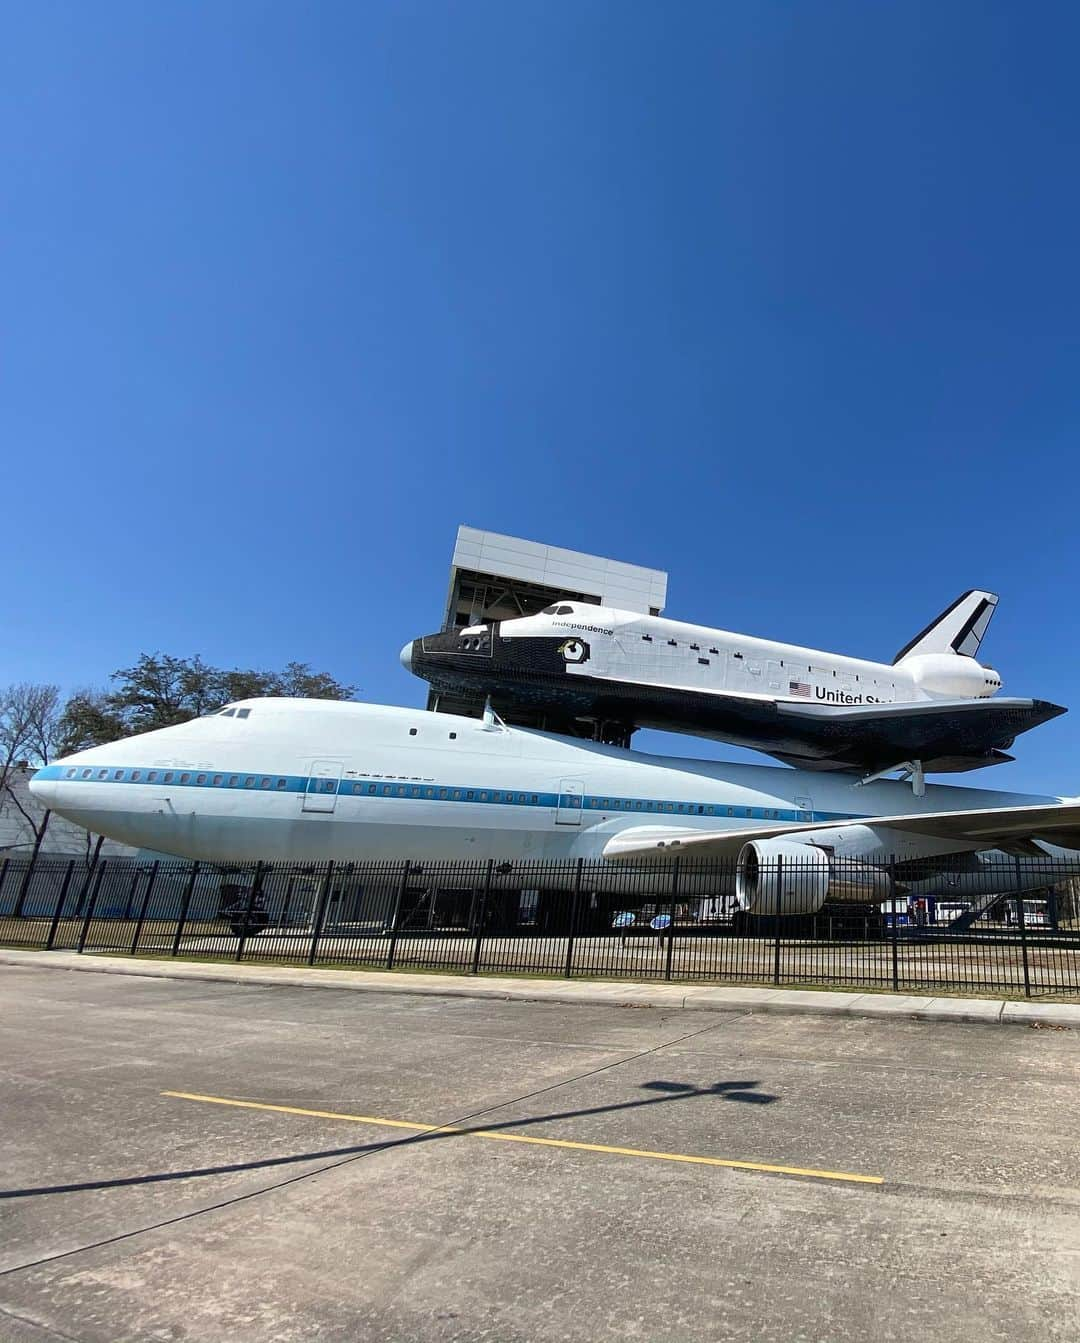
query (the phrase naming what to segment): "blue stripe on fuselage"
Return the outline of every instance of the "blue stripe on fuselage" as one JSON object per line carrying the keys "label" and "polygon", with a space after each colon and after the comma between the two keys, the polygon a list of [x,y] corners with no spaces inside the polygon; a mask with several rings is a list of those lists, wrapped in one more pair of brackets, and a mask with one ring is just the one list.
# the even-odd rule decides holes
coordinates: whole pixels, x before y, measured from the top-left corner
{"label": "blue stripe on fuselage", "polygon": [[497,788],[374,780],[338,780],[307,776],[199,770],[95,766],[75,767],[55,765],[42,768],[34,776],[34,780],[179,788],[209,788],[243,792],[354,796],[375,799],[407,800],[577,810],[587,813],[613,812],[665,817],[698,816],[744,820],[806,822],[859,820],[859,814],[814,811],[593,794],[579,795]]}

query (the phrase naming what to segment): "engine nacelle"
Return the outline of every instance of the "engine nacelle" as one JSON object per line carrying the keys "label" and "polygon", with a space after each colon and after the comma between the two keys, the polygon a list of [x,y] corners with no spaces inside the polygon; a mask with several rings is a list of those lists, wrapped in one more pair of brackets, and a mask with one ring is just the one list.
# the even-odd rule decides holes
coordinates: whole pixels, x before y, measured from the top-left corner
{"label": "engine nacelle", "polygon": [[825,851],[810,844],[780,839],[747,842],[739,853],[736,873],[736,894],[741,910],[750,913],[772,915],[802,915],[814,913],[822,906],[828,894],[830,879],[830,860]]}
{"label": "engine nacelle", "polygon": [[1002,682],[997,672],[980,664],[972,657],[949,653],[926,653],[909,656],[898,665],[911,675],[916,686],[930,694],[958,698],[980,698],[992,696],[1001,688]]}
{"label": "engine nacelle", "polygon": [[805,915],[817,912],[825,902],[879,903],[889,897],[889,878],[884,870],[856,859],[834,855],[811,842],[782,839],[749,841],[740,852],[736,872],[736,894],[742,911],[763,915]]}

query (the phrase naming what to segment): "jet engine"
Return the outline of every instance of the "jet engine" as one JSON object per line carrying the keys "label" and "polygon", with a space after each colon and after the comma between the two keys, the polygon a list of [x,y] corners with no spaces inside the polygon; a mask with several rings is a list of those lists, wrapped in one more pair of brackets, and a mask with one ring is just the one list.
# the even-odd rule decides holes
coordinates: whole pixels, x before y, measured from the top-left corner
{"label": "jet engine", "polygon": [[813,843],[782,839],[749,841],[741,850],[737,863],[736,892],[740,907],[744,912],[765,915],[805,915],[817,912],[825,902],[877,903],[889,897],[888,873],[871,864],[836,856]]}
{"label": "jet engine", "polygon": [[927,693],[952,698],[976,699],[993,696],[1001,687],[1002,683],[999,675],[994,669],[983,666],[971,657],[947,653],[925,653],[908,656],[899,665],[912,675],[915,685]]}

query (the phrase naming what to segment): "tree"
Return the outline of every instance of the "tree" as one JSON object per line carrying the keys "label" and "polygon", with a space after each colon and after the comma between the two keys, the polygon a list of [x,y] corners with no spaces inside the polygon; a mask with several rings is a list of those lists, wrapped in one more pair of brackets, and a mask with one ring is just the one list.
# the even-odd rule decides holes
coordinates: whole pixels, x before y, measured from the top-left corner
{"label": "tree", "polygon": [[40,765],[48,763],[57,745],[60,715],[58,686],[17,682],[0,691],[0,792],[6,791],[10,774],[14,766],[25,761]]}
{"label": "tree", "polygon": [[124,721],[111,705],[109,696],[105,692],[86,689],[74,692],[64,707],[59,723],[59,749],[61,754],[66,755],[119,739],[128,734]]}
{"label": "tree", "polygon": [[[14,771],[25,765],[42,766],[48,764],[59,743],[61,717],[59,687],[47,684],[17,683],[0,692],[0,806],[13,805],[33,834],[33,859],[37,855],[50,819],[49,810],[39,815],[27,808],[12,785]],[[20,913],[28,879],[28,874],[19,893],[15,914]]]}
{"label": "tree", "polygon": [[172,726],[213,712],[234,700],[273,695],[344,700],[356,694],[356,688],[340,683],[327,673],[313,671],[307,663],[290,662],[281,672],[241,669],[221,670],[209,666],[197,655],[188,659],[159,653],[142,655],[134,666],[116,671],[112,678],[116,688],[109,691],[82,690],[71,696],[61,718],[61,742],[65,754],[147,731]]}

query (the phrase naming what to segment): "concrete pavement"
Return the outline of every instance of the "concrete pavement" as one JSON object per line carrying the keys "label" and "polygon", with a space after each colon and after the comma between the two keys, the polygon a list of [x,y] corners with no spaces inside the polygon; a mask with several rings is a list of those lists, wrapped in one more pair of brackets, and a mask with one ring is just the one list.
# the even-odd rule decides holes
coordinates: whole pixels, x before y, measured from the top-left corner
{"label": "concrete pavement", "polygon": [[825,1015],[830,1016],[1046,1026],[1080,1028],[1080,1005],[1035,999],[1023,1001],[881,993],[824,991],[746,986],[717,986],[674,983],[449,975],[423,972],[395,972],[161,960],[106,955],[0,949],[0,965],[45,966],[74,971],[266,986],[319,987],[416,995],[602,1005],[607,1004],[686,1010]]}
{"label": "concrete pavement", "polygon": [[413,992],[291,987],[277,977],[216,982],[194,977],[68,973],[40,954],[0,972],[0,1336],[8,1343],[102,1343],[229,1339],[233,1343],[689,1343],[889,1343],[1072,1343],[1080,1334],[1080,1158],[1072,1123],[1080,1076],[1073,1031],[979,1030],[968,1025],[694,1009],[684,992],[650,1011],[608,1003],[466,999]]}

